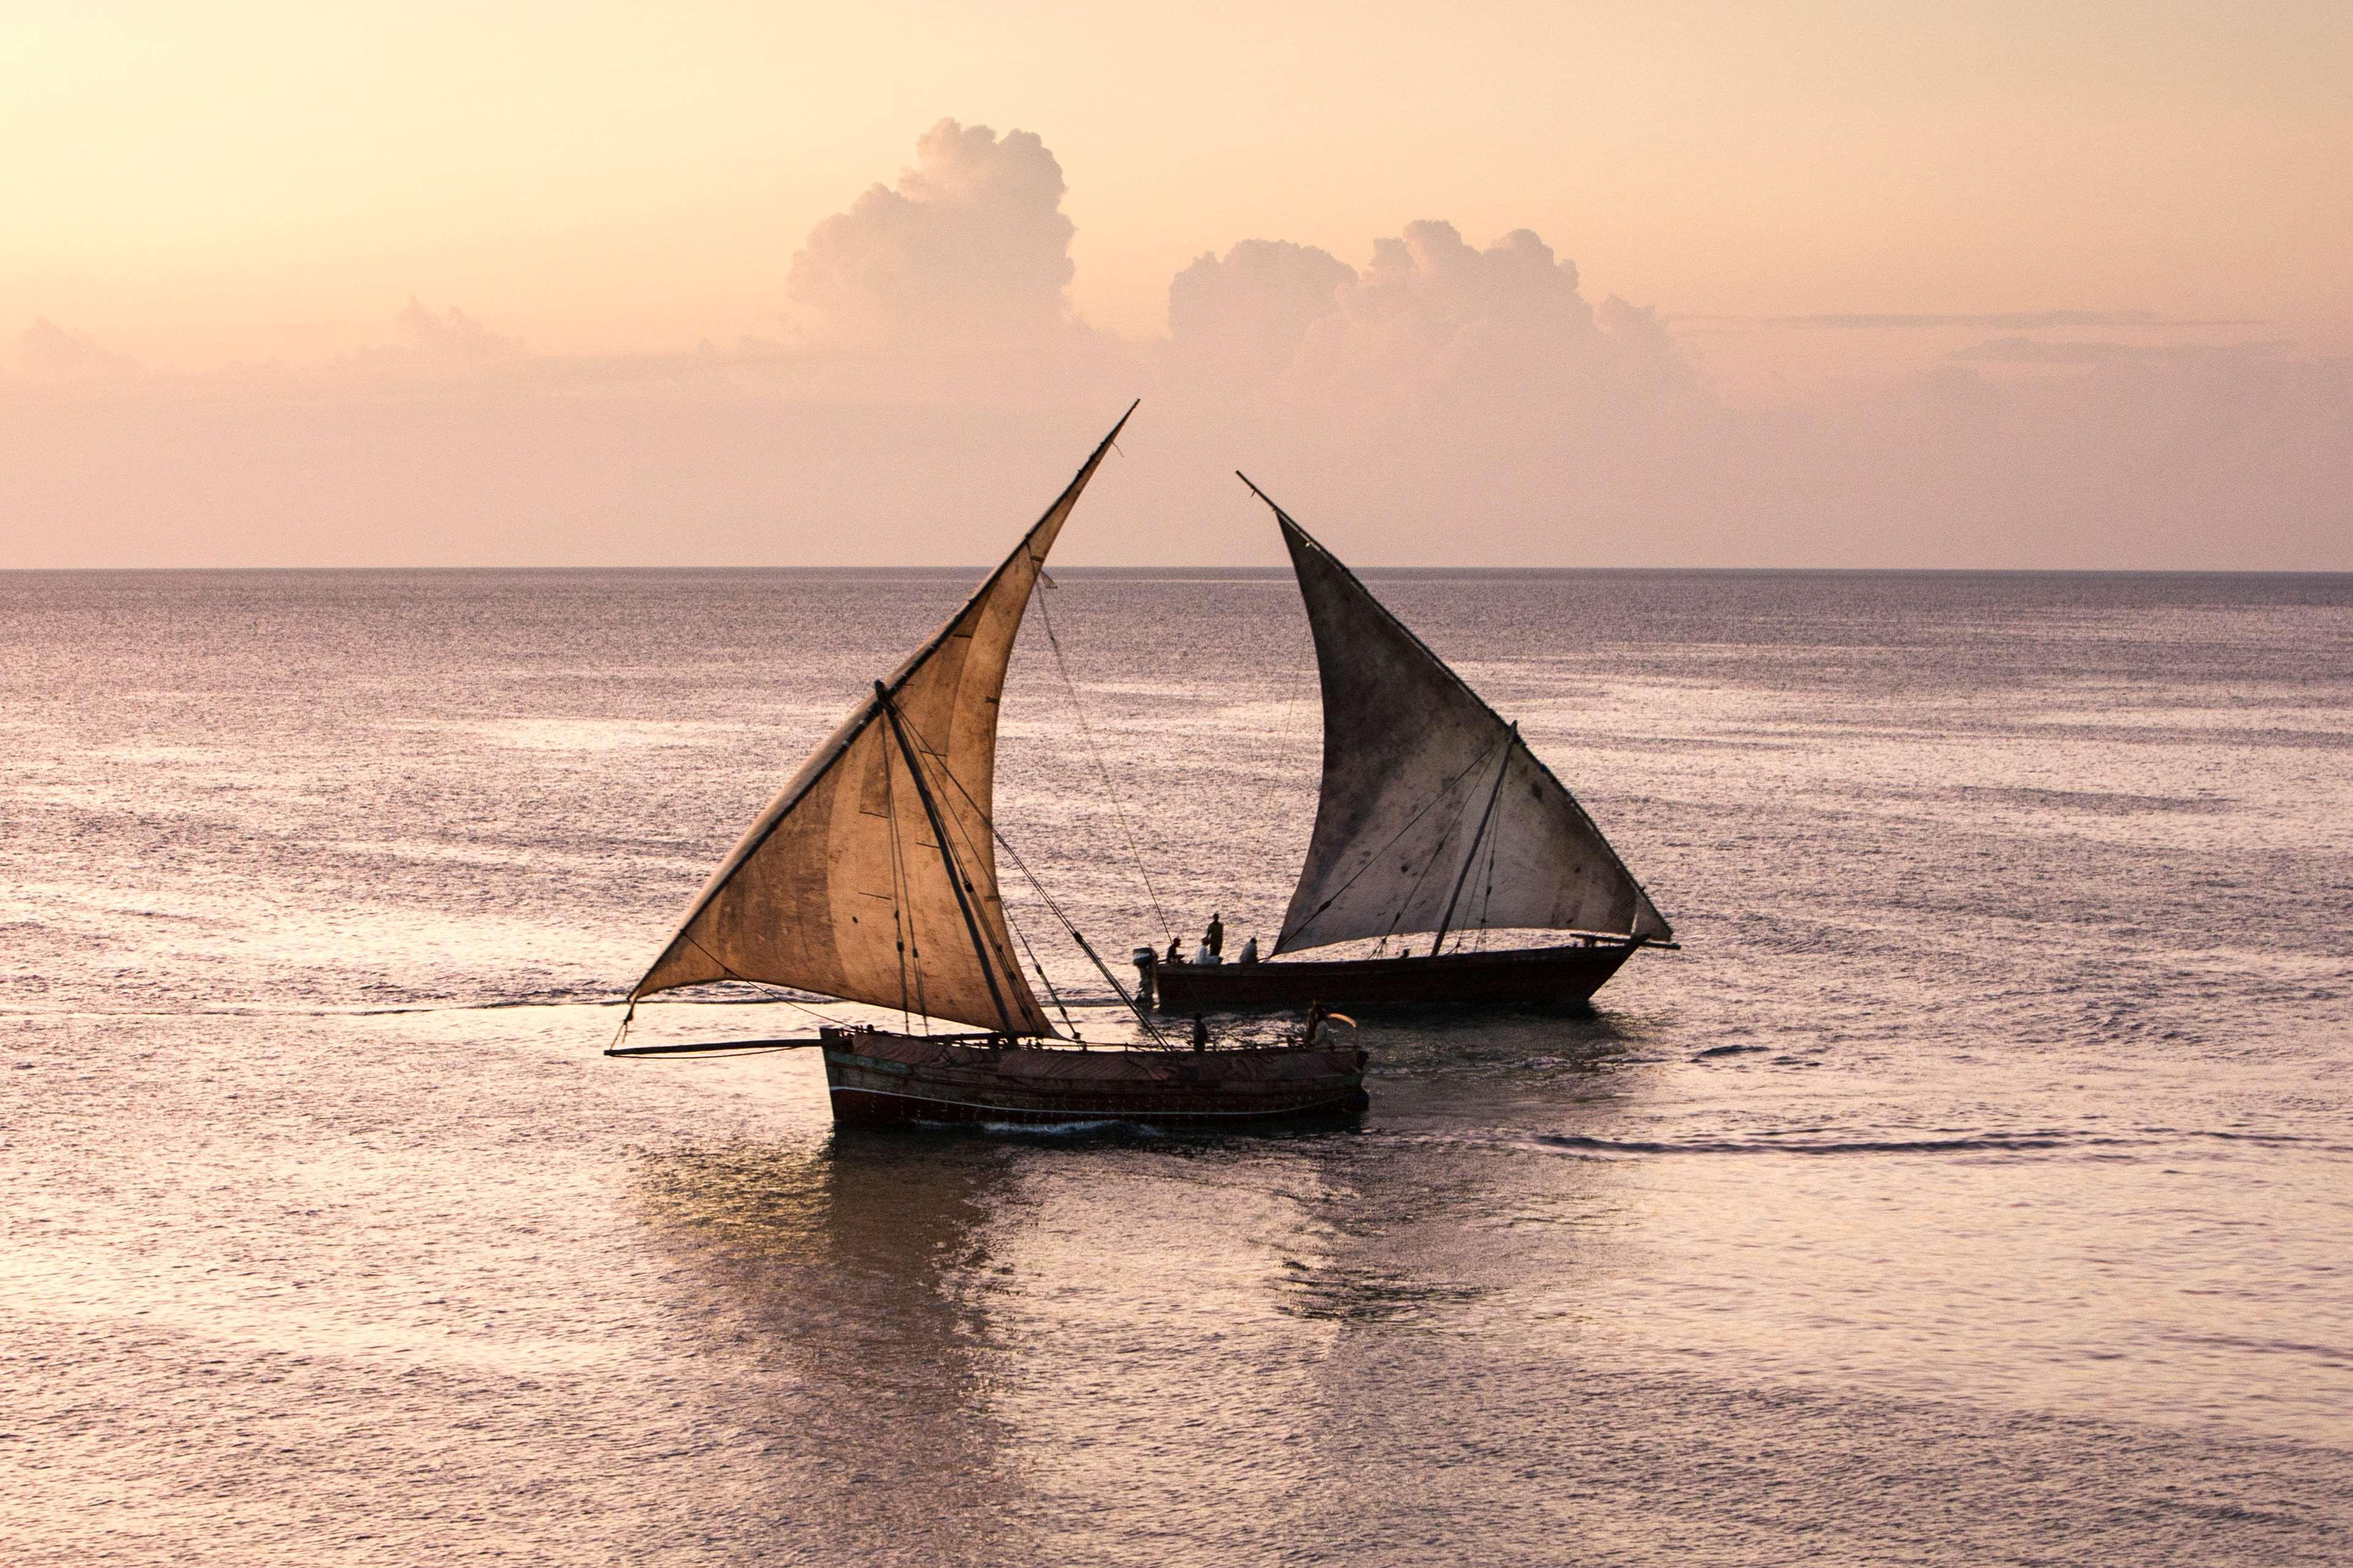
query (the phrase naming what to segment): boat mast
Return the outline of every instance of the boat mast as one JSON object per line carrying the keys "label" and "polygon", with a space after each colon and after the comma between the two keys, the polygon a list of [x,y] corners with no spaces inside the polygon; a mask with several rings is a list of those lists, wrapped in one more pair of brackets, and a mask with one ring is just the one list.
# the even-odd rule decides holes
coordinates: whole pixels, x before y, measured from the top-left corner
{"label": "boat mast", "polygon": [[940,850],[950,884],[989,993],[1008,1039],[1018,1034],[997,983],[996,969],[970,901],[970,890],[952,848],[949,834],[923,775],[919,758],[907,735],[887,686],[878,679],[874,684],[876,697],[913,775],[920,799]]}
{"label": "boat mast", "polygon": [[1514,721],[1502,751],[1497,777],[1474,834],[1466,849],[1463,863],[1438,926],[1436,937],[1429,956],[1437,957],[1448,934],[1460,897],[1476,863],[1478,852],[1496,809],[1512,759],[1512,746],[1517,742],[1517,723]]}

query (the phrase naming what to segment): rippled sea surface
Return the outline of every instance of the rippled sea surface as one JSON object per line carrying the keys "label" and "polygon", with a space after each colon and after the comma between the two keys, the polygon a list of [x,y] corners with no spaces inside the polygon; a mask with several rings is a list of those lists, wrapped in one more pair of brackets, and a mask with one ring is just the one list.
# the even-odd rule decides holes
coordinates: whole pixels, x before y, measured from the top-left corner
{"label": "rippled sea surface", "polygon": [[[1266,1136],[836,1134],[807,1054],[710,1063],[607,1060],[615,1007],[714,859],[838,716],[962,600],[976,574],[0,575],[0,1538],[10,1563],[2344,1563],[2353,1543],[2353,578],[1684,574],[1381,574],[1374,586],[1525,731],[1618,843],[1686,945],[1635,960],[1586,1016],[1366,1021],[1374,1107],[1354,1128]],[[1022,854],[1107,953],[1165,937],[1127,841],[1175,921],[1271,936],[1308,831],[1319,743],[1309,638],[1285,577],[1068,574],[1046,596],[1078,708],[1033,611],[1008,698],[1000,813]],[[645,1008],[639,1041],[801,1030],[788,1005]],[[1076,1000],[1108,992],[1018,885],[1008,899]]]}

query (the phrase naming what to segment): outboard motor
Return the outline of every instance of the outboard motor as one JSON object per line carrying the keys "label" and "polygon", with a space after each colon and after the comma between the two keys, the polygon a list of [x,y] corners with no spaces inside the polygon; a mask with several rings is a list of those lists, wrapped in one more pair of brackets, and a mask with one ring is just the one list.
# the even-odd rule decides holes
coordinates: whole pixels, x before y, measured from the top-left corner
{"label": "outboard motor", "polygon": [[1132,950],[1131,960],[1139,974],[1138,1005],[1147,1011],[1155,1005],[1155,982],[1158,955],[1155,948],[1139,945]]}

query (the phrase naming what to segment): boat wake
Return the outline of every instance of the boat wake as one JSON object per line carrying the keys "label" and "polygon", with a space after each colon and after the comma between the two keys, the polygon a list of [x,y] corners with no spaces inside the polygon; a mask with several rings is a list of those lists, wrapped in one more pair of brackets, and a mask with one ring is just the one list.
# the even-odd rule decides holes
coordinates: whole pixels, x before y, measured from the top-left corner
{"label": "boat wake", "polygon": [[2015,1152],[2135,1144],[2143,1141],[2120,1137],[2047,1131],[2014,1133],[1989,1132],[1946,1136],[1831,1140],[1774,1137],[1683,1141],[1617,1140],[1571,1134],[1536,1134],[1525,1142],[1544,1150],[1596,1157],[1623,1157],[1675,1154],[1772,1154],[1804,1155]]}
{"label": "boat wake", "polygon": [[1085,1119],[1057,1122],[984,1121],[976,1123],[918,1122],[923,1127],[965,1131],[976,1130],[992,1135],[1058,1140],[1110,1134],[1152,1138],[1165,1137],[1166,1130],[1141,1122],[1118,1119]]}
{"label": "boat wake", "polygon": [[2002,1154],[2177,1147],[2190,1142],[2249,1142],[2310,1146],[2321,1153],[2336,1150],[2295,1134],[2148,1128],[2124,1133],[2079,1131],[2062,1129],[1937,1133],[1913,1136],[1836,1138],[1803,1133],[1729,1138],[1652,1141],[1538,1132],[1508,1141],[1517,1146],[1578,1158],[1621,1159],[1665,1155],[1770,1155],[1820,1156],[1890,1154]]}

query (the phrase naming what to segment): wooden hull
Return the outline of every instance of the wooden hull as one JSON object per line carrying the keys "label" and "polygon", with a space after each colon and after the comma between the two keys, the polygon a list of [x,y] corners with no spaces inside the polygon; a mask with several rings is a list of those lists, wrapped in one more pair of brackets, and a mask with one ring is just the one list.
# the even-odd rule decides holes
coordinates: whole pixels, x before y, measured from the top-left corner
{"label": "wooden hull", "polygon": [[1442,955],[1319,961],[1280,960],[1250,964],[1156,964],[1153,974],[1158,1009],[1174,1013],[1305,1007],[1318,1002],[1341,1011],[1384,1006],[1585,1002],[1617,972],[1640,943],[1620,942]]}
{"label": "wooden hull", "polygon": [[820,1037],[834,1117],[838,1123],[1050,1124],[1088,1121],[1119,1121],[1160,1125],[1215,1125],[1358,1112],[1368,1103],[1362,1084],[1365,1056],[1361,1049],[1288,1047],[1195,1051],[1072,1047],[1007,1043],[989,1037],[915,1037],[879,1031],[825,1028]]}

